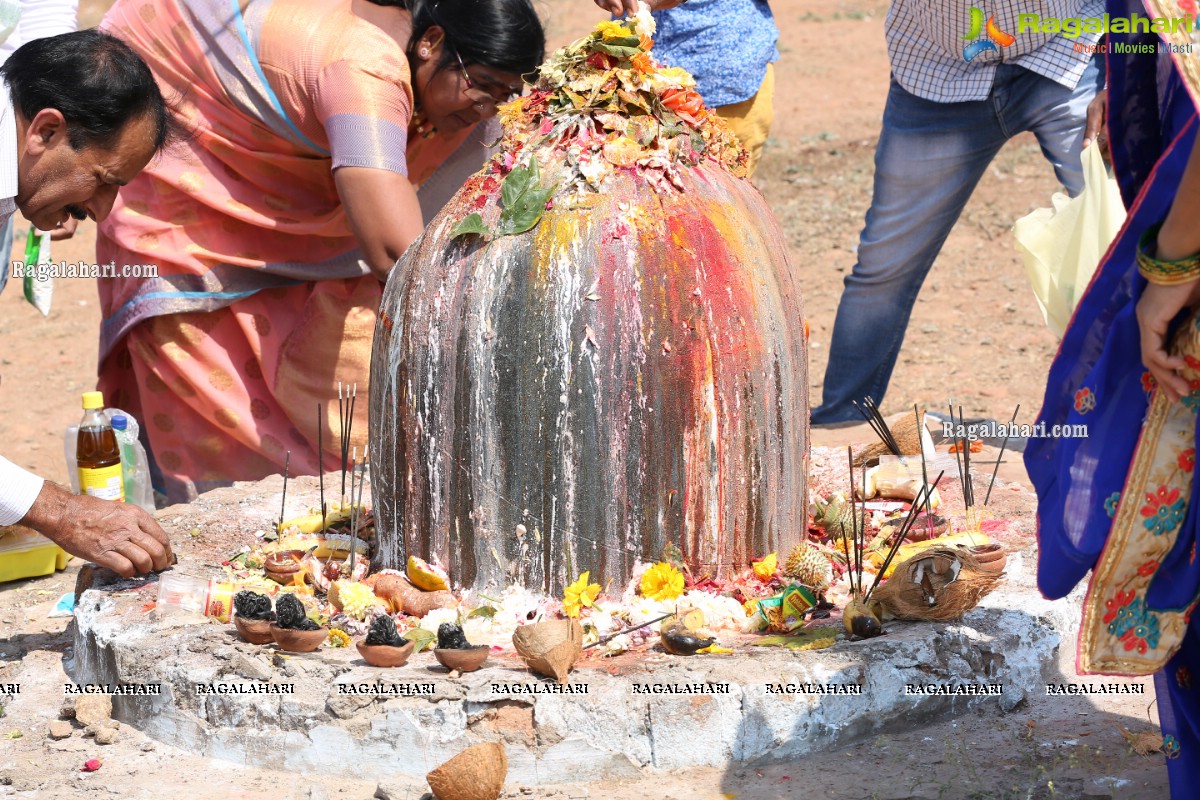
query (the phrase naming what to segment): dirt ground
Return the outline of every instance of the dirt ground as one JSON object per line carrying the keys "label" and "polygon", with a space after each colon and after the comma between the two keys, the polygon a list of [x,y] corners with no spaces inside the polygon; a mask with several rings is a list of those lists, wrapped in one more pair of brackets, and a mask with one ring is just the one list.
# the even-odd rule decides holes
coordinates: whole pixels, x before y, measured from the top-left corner
{"label": "dirt ground", "polygon": [[[1114,724],[1139,732],[1157,730],[1151,694],[1121,703],[1036,698],[1009,716],[982,713],[899,734],[880,736],[840,751],[781,765],[734,765],[728,771],[702,770],[629,784],[539,790],[519,796],[765,800],[816,795],[832,798],[1017,798],[1068,797],[1163,798],[1168,794],[1162,760],[1132,755]],[[775,103],[775,122],[757,181],[786,232],[811,325],[811,401],[819,401],[831,330],[844,274],[850,270],[871,187],[872,158],[888,80],[883,0],[830,3],[813,0],[777,0],[771,4],[782,33]],[[897,412],[917,401],[941,409],[951,397],[970,415],[1007,419],[1020,402],[1020,422],[1030,422],[1041,403],[1047,369],[1057,343],[1043,324],[1010,235],[1013,220],[1046,204],[1057,185],[1033,138],[1021,137],[1008,144],[990,168],[926,281],[884,409]],[[349,777],[312,782],[263,770],[210,762],[153,742],[126,726],[116,744],[102,746],[76,736],[54,743],[45,734],[62,700],[63,658],[71,655],[68,621],[45,618],[53,601],[73,585],[74,562],[65,574],[0,586],[0,682],[20,681],[26,687],[0,718],[0,796],[69,798],[108,793],[137,799],[183,792],[198,798],[370,798],[376,786]],[[79,417],[79,393],[94,387],[99,316],[95,288],[90,281],[59,280],[48,320],[25,302],[14,284],[0,298],[0,453],[53,480],[66,480],[61,431]],[[583,32],[603,16],[588,0],[542,0],[553,47]],[[89,221],[72,241],[54,244],[54,260],[94,261],[94,227]],[[94,24],[107,2],[84,0],[81,23]],[[414,782],[392,796],[419,798],[423,789]],[[1060,655],[1062,674],[1072,674],[1069,642]],[[105,761],[98,773],[78,771],[93,756]],[[817,433],[817,443],[834,443],[841,433]]]}

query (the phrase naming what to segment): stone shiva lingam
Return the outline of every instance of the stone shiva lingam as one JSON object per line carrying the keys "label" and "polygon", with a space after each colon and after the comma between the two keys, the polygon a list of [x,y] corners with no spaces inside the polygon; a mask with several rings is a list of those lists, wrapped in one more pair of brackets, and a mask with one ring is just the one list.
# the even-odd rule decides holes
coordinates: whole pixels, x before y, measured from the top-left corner
{"label": "stone shiva lingam", "polygon": [[504,135],[497,155],[458,192],[401,260],[388,281],[375,334],[371,376],[371,464],[377,516],[377,568],[403,569],[409,555],[442,561],[456,586],[521,585],[556,592],[582,570],[619,584],[627,581],[636,563],[677,551],[696,578],[745,567],[755,554],[790,550],[806,530],[808,457],[807,333],[783,235],[761,194],[744,176],[746,155],[722,121],[704,107],[687,72],[658,65],[649,53],[653,23],[648,14],[623,22],[610,22],[549,58],[531,92],[500,109]]}

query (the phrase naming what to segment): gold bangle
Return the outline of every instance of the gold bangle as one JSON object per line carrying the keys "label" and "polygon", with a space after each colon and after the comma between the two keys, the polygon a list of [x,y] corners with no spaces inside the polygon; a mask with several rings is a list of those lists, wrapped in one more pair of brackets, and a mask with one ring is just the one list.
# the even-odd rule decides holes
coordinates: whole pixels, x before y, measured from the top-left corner
{"label": "gold bangle", "polygon": [[1186,258],[1172,261],[1158,259],[1150,255],[1148,251],[1152,245],[1156,247],[1158,233],[1162,224],[1156,224],[1146,229],[1140,239],[1137,247],[1136,260],[1140,274],[1149,282],[1160,285],[1176,285],[1200,279],[1200,252]]}

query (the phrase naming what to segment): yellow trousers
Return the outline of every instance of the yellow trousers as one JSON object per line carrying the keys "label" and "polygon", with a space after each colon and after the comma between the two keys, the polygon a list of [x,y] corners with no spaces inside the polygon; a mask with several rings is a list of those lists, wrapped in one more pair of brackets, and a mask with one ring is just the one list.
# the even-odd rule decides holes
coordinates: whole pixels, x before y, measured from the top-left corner
{"label": "yellow trousers", "polygon": [[765,76],[757,93],[743,102],[717,107],[714,111],[724,119],[750,155],[748,175],[752,175],[757,167],[773,118],[773,103],[774,83],[773,64],[768,64]]}

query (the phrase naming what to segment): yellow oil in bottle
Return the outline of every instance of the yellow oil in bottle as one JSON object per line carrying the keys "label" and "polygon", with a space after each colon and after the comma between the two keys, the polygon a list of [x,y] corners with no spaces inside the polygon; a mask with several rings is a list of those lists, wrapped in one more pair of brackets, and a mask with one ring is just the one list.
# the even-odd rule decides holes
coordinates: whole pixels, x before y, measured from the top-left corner
{"label": "yellow oil in bottle", "polygon": [[103,413],[103,395],[99,392],[87,392],[83,394],[84,414],[79,427],[76,451],[76,457],[81,493],[108,500],[125,501],[119,446],[110,423]]}

